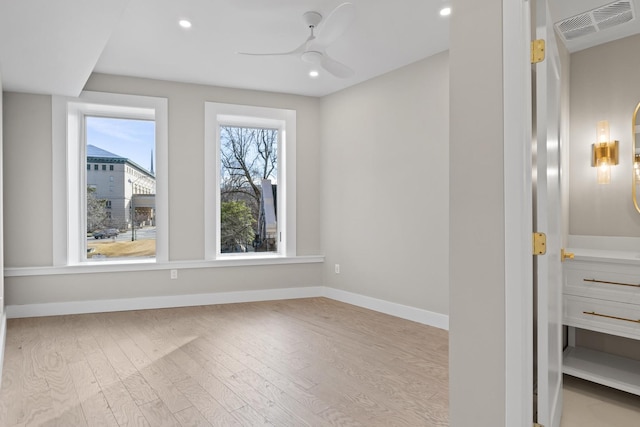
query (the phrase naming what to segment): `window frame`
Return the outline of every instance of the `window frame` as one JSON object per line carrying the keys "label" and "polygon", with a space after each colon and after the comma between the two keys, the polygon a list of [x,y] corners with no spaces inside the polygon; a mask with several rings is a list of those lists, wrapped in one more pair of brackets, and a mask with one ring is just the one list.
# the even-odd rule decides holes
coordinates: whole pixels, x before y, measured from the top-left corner
{"label": "window frame", "polygon": [[[209,102],[205,102],[205,187],[205,259],[212,260],[256,259],[267,258],[296,257],[296,110]],[[278,145],[278,195],[277,202],[279,243],[277,252],[221,253],[220,240],[220,171],[220,126],[228,126],[278,129],[279,138]]]}
{"label": "window frame", "polygon": [[[53,266],[100,265],[116,265],[138,263],[162,263],[168,261],[169,246],[168,172],[168,103],[166,98],[144,96],[115,94],[85,91],[77,98],[53,96],[53,122],[54,164],[63,166],[54,170],[53,183]],[[156,210],[157,214],[156,231],[156,255],[154,259],[107,260],[93,261],[86,258],[85,250],[86,234],[86,168],[81,166],[86,163],[86,139],[85,116],[97,116],[134,119],[155,120],[156,133]]]}

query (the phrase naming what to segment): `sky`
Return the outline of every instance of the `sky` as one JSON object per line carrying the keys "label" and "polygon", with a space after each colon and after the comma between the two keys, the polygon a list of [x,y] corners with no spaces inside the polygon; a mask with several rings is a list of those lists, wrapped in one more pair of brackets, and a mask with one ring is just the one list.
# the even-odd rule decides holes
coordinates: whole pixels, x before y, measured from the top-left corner
{"label": "sky", "polygon": [[143,120],[122,119],[98,117],[86,117],[87,144],[93,145],[117,155],[127,158],[149,171],[151,167],[151,154],[153,151],[154,159],[154,170],[156,165],[155,158],[155,121]]}

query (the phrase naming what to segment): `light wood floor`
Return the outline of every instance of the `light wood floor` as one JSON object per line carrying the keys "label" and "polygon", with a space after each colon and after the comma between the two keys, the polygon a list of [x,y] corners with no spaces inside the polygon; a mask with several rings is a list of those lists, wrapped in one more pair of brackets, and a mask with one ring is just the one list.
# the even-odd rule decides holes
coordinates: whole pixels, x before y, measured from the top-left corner
{"label": "light wood floor", "polygon": [[444,331],[322,298],[299,300],[9,320],[0,404],[0,426],[241,426],[448,426],[448,335]]}
{"label": "light wood floor", "polygon": [[587,381],[564,375],[563,412],[561,427],[640,427],[640,396],[627,393]]}

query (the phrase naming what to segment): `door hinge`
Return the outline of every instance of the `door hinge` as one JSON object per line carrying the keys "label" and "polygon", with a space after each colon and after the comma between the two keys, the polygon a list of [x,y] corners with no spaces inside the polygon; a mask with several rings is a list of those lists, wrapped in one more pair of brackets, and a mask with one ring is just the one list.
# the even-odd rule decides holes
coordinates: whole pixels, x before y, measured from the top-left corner
{"label": "door hinge", "polygon": [[545,58],[545,39],[538,39],[531,42],[531,50],[530,55],[532,64],[536,64],[543,61]]}
{"label": "door hinge", "polygon": [[533,255],[544,255],[546,252],[546,235],[543,233],[533,233]]}
{"label": "door hinge", "polygon": [[533,426],[534,427],[544,427],[543,425],[538,423],[534,423]]}

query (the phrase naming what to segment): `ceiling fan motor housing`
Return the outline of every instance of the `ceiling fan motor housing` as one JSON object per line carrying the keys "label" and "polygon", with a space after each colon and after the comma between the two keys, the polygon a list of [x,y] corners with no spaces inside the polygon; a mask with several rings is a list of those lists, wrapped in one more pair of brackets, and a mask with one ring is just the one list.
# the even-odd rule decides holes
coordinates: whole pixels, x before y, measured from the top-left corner
{"label": "ceiling fan motor housing", "polygon": [[322,16],[320,13],[313,11],[308,11],[303,14],[304,21],[306,22],[309,27],[317,27],[317,26],[322,20]]}

